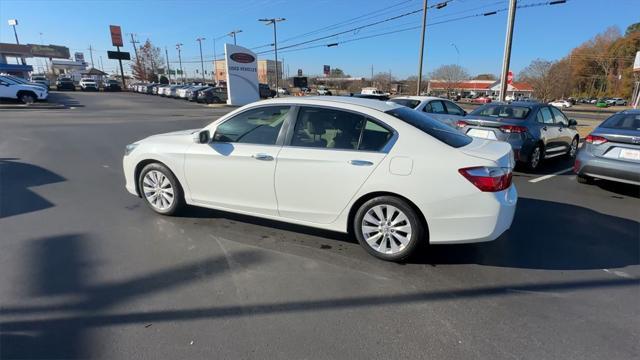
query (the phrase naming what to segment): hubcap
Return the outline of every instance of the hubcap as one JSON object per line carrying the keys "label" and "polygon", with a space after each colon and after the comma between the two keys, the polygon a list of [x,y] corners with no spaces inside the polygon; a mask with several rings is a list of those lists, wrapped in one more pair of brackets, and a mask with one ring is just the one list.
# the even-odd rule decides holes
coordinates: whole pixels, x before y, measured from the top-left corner
{"label": "hubcap", "polygon": [[367,211],[362,221],[361,227],[363,236],[368,245],[375,250],[381,253],[388,254],[394,254],[403,250],[410,243],[412,228],[407,216],[402,211],[391,205],[376,205]]}
{"label": "hubcap", "polygon": [[142,185],[145,198],[154,209],[161,210],[165,210],[173,204],[174,200],[174,190],[168,178],[162,173],[156,170],[151,170],[145,174]]}
{"label": "hubcap", "polygon": [[571,157],[575,157],[577,151],[577,147],[578,143],[576,139],[575,138],[572,142],[570,150],[570,155]]}
{"label": "hubcap", "polygon": [[538,147],[536,147],[533,152],[531,156],[532,156],[531,161],[531,166],[532,168],[536,168],[539,162],[540,158],[540,148]]}

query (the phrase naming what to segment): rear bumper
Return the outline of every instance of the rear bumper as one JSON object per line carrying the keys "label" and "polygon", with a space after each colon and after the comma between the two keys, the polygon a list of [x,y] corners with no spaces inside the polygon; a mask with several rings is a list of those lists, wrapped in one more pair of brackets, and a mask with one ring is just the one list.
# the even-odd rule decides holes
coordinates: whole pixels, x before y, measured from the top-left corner
{"label": "rear bumper", "polygon": [[590,152],[580,150],[577,155],[576,160],[577,165],[575,170],[578,175],[588,176],[592,177],[638,185],[640,185],[640,164],[631,163],[631,162],[594,156]]}
{"label": "rear bumper", "polygon": [[514,184],[509,189],[495,193],[481,192],[469,197],[457,199],[446,206],[451,208],[453,216],[442,217],[434,219],[427,219],[431,244],[457,244],[483,242],[491,241],[496,239],[511,227],[515,213],[518,195]]}

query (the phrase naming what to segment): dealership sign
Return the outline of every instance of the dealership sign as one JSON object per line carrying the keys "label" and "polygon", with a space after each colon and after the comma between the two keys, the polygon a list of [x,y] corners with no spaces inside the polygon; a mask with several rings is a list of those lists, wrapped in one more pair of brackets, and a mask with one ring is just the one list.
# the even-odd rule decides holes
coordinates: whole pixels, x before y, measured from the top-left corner
{"label": "dealership sign", "polygon": [[113,46],[119,47],[123,46],[123,40],[122,36],[121,27],[116,25],[110,25],[110,31],[112,43]]}
{"label": "dealership sign", "polygon": [[257,73],[257,63],[256,54],[245,48],[237,45],[225,44],[225,54],[226,64],[228,103],[230,105],[244,105],[259,100],[259,93]]}

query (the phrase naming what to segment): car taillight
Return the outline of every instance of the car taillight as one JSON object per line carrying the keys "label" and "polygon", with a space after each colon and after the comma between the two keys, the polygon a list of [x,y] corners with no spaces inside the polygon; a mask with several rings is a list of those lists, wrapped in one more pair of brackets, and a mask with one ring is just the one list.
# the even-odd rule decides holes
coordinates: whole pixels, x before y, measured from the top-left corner
{"label": "car taillight", "polygon": [[457,120],[455,124],[457,128],[462,128],[468,125],[468,123],[467,122],[462,120]]}
{"label": "car taillight", "polygon": [[500,125],[500,130],[506,133],[525,133],[527,130],[527,128],[523,126],[513,125],[502,125],[501,127]]}
{"label": "car taillight", "polygon": [[498,192],[507,189],[511,185],[512,179],[512,173],[511,169],[498,167],[472,167],[468,168],[459,169],[459,173],[472,183],[479,189],[484,192]]}
{"label": "car taillight", "polygon": [[590,143],[596,145],[600,145],[607,142],[608,141],[606,138],[599,136],[595,136],[590,134],[586,137],[585,142]]}

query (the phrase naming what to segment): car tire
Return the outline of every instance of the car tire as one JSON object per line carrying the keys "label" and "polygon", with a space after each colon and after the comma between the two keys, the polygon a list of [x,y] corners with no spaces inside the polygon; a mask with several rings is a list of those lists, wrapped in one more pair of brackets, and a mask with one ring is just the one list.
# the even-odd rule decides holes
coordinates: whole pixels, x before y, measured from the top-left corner
{"label": "car tire", "polygon": [[540,167],[540,163],[541,163],[544,157],[543,155],[544,153],[543,148],[541,144],[537,144],[531,152],[528,159],[526,164],[528,169],[531,170],[536,170]]}
{"label": "car tire", "polygon": [[399,198],[391,196],[381,196],[369,200],[360,206],[354,217],[353,228],[355,236],[362,247],[370,254],[383,260],[399,262],[408,259],[422,245],[426,244],[425,233],[425,225],[415,209],[405,201]]}
{"label": "car tire", "polygon": [[18,98],[23,104],[30,105],[34,103],[36,99],[34,94],[29,92],[24,92],[20,94]]}
{"label": "car tire", "polygon": [[574,159],[576,156],[578,148],[579,142],[579,137],[577,136],[575,136],[572,141],[570,145],[570,147],[567,153],[567,155],[570,159]]}
{"label": "car tire", "polygon": [[594,180],[593,178],[588,176],[584,175],[577,174],[576,177],[577,182],[581,184],[593,184]]}
{"label": "car tire", "polygon": [[172,172],[165,166],[159,163],[152,163],[145,166],[140,173],[138,180],[138,188],[141,196],[149,207],[154,211],[163,215],[174,215],[180,212],[185,206],[184,195],[181,187],[178,181]]}

